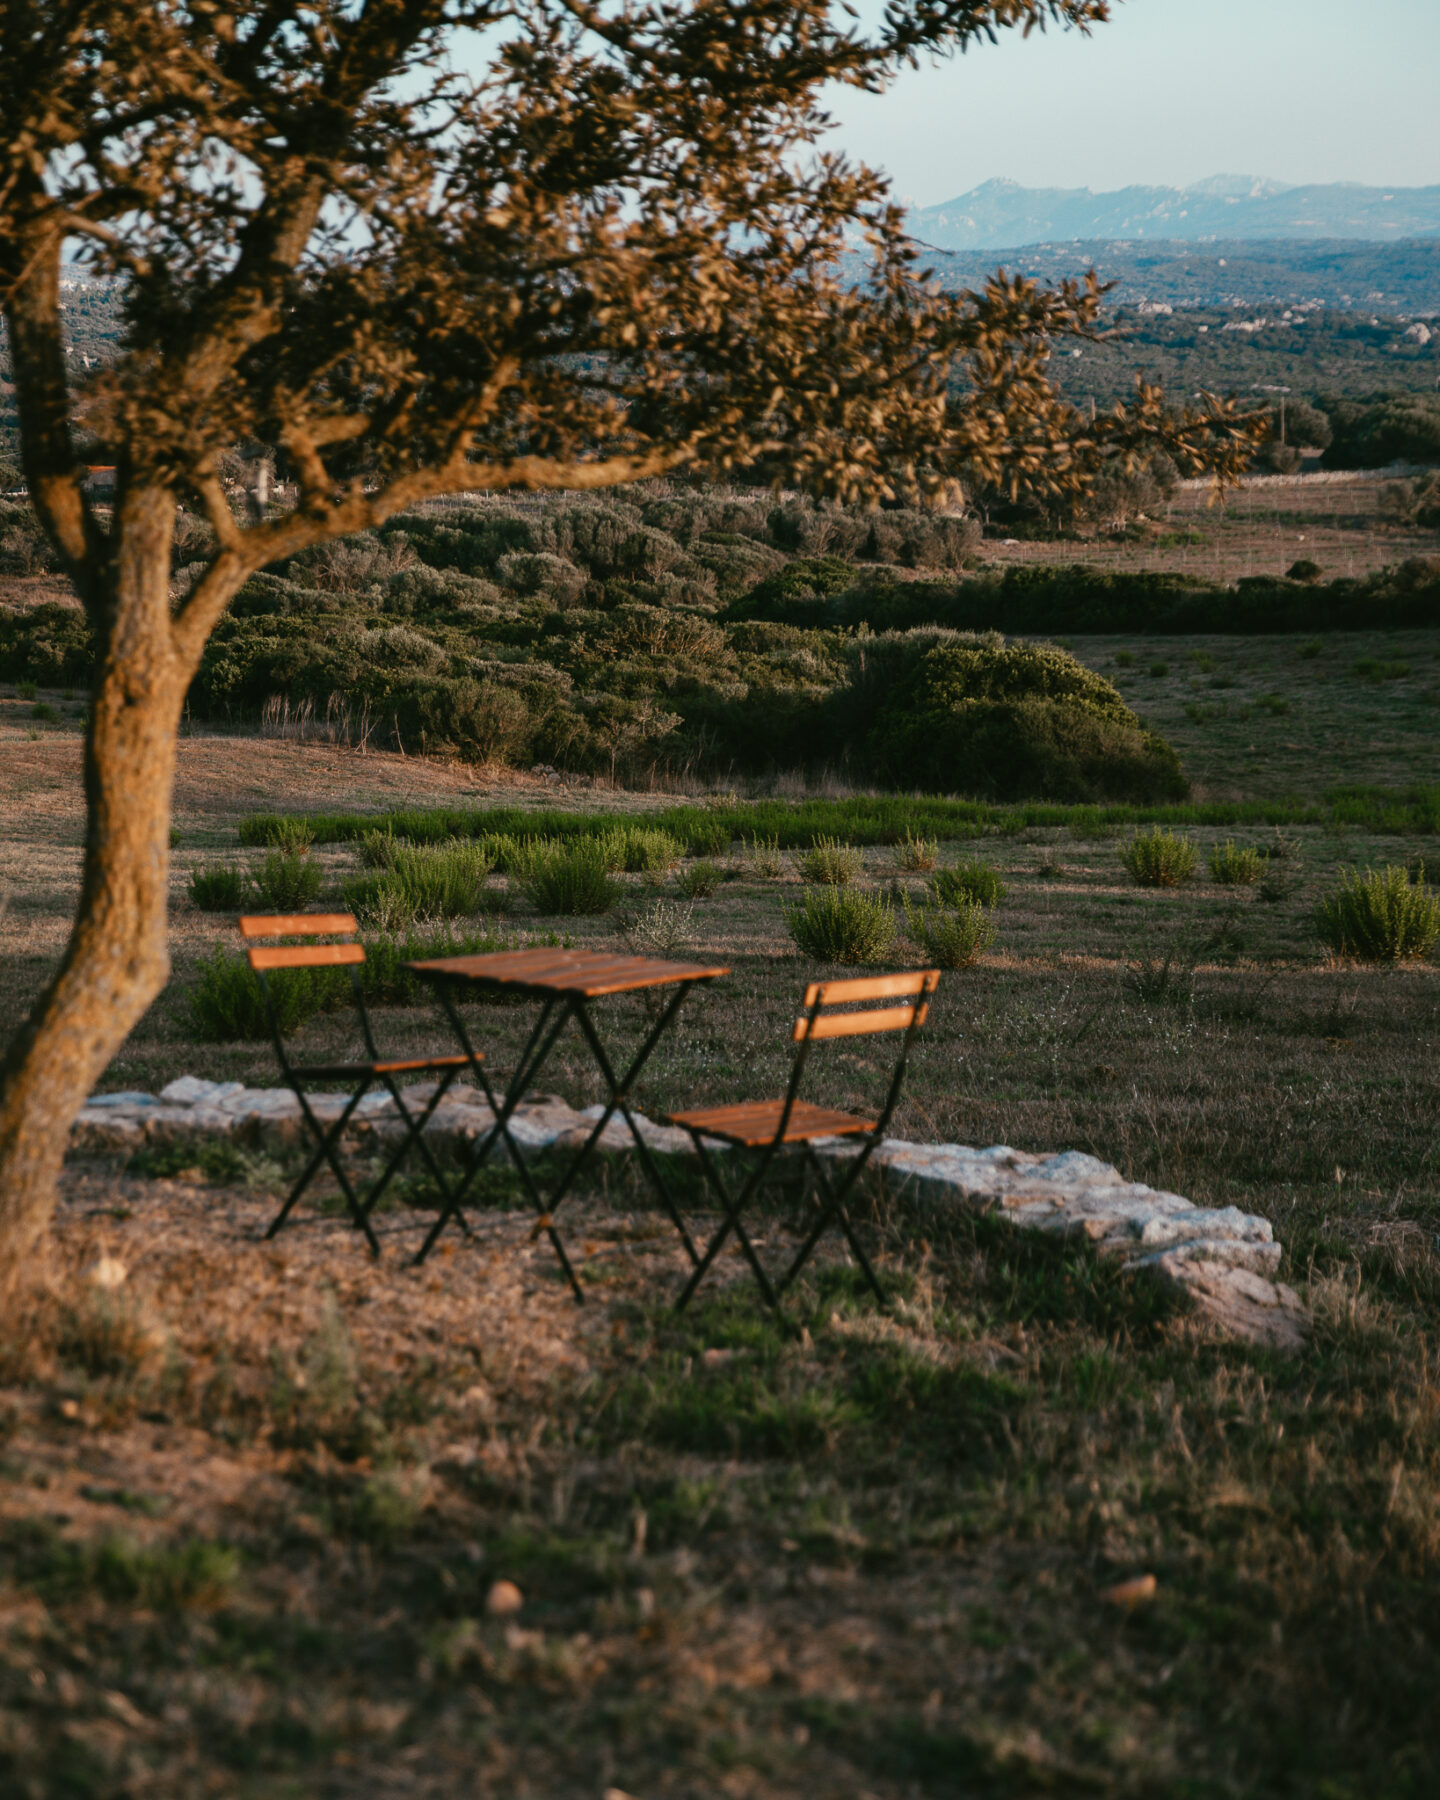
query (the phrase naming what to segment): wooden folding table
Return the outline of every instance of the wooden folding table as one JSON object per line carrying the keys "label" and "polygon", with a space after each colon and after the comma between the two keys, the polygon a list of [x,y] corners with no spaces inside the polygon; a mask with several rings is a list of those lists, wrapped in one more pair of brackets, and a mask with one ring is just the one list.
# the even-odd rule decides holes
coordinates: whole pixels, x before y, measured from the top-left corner
{"label": "wooden folding table", "polygon": [[[578,1303],[583,1295],[553,1217],[596,1150],[606,1127],[617,1110],[626,1122],[647,1175],[680,1234],[693,1265],[699,1256],[631,1110],[631,1095],[637,1078],[692,987],[729,974],[728,968],[582,950],[532,949],[418,961],[406,965],[435,989],[495,1115],[495,1124],[477,1146],[466,1176],[446,1202],[415,1259],[422,1262],[452,1217],[464,1222],[463,1201],[484,1164],[503,1138],[537,1215],[537,1229],[546,1232]],[[515,1109],[534,1082],[571,1018],[575,1019],[609,1091],[609,1103],[549,1196],[542,1195],[512,1136],[509,1125]],[[541,1011],[501,1101],[497,1102],[480,1055],[473,1046],[457,1004],[466,994],[501,993],[538,1000]],[[667,988],[675,990],[622,1076],[617,1076],[590,1014],[591,1002],[611,996]]]}

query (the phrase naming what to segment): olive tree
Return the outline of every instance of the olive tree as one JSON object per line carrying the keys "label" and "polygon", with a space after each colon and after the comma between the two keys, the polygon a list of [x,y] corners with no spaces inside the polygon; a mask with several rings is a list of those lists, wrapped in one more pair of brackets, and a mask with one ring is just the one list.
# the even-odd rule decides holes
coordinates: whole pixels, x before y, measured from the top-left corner
{"label": "olive tree", "polygon": [[[878,89],[922,54],[966,48],[1002,27],[1091,28],[1107,17],[1107,0],[891,0],[873,30],[829,0],[113,0],[0,0],[0,283],[27,485],[37,515],[90,620],[99,651],[83,761],[88,813],[80,904],[61,964],[9,1046],[0,1087],[0,1287],[14,1279],[46,1224],[69,1127],[85,1096],[166,980],[169,826],[176,729],[208,635],[250,573],[306,547],[369,527],[431,495],[468,490],[592,489],[675,472],[787,480],[839,498],[923,498],[958,480],[1084,486],[1089,460],[1167,446],[1184,468],[1229,467],[1246,432],[1220,404],[1172,418],[1152,391],[1085,429],[1045,379],[1051,338],[1092,328],[1100,295],[1095,281],[1050,292],[999,278],[980,296],[944,296],[916,277],[913,251],[878,176],[824,149],[826,84]],[[108,366],[80,373],[68,363],[59,287],[65,259],[77,254],[123,285],[126,330]],[[236,452],[282,460],[298,498],[286,510],[234,506],[223,471]],[[171,590],[178,507],[204,513],[216,548],[182,596]],[[81,457],[117,467],[112,503],[87,496]]]}

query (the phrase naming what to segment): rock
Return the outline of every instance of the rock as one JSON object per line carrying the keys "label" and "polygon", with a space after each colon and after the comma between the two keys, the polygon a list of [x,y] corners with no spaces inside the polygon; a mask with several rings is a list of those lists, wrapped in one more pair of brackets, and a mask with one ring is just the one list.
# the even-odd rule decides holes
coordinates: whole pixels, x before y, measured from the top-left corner
{"label": "rock", "polygon": [[125,1263],[107,1254],[103,1254],[85,1271],[85,1279],[93,1286],[109,1292],[122,1286],[128,1278],[128,1268]]}
{"label": "rock", "polygon": [[494,1617],[512,1616],[520,1611],[524,1603],[523,1595],[517,1585],[506,1579],[500,1579],[493,1582],[486,1596],[485,1609],[487,1614]]}
{"label": "rock", "polygon": [[[1272,1280],[1282,1255],[1268,1220],[1233,1207],[1201,1208],[1184,1197],[1126,1180],[1119,1170],[1084,1152],[1034,1153],[1003,1145],[918,1144],[890,1139],[875,1152],[872,1162],[888,1185],[920,1205],[959,1205],[1001,1217],[1013,1227],[1084,1241],[1102,1255],[1122,1257],[1126,1269],[1180,1291],[1223,1330],[1248,1341],[1291,1350],[1305,1339],[1307,1314],[1295,1291]],[[169,1084],[158,1097],[135,1093],[96,1096],[79,1114],[72,1136],[73,1148],[91,1153],[134,1149],[147,1140],[165,1142],[196,1136],[225,1136],[245,1125],[248,1137],[284,1143],[298,1138],[303,1127],[298,1099],[288,1088],[253,1089],[186,1076]],[[513,1114],[509,1129],[517,1151],[527,1159],[553,1149],[574,1152],[584,1144],[606,1109],[600,1103],[578,1111],[556,1096],[534,1093]],[[427,1140],[463,1162],[494,1125],[494,1114],[479,1088],[468,1084],[451,1088],[425,1127]],[[361,1143],[397,1142],[405,1129],[391,1094],[382,1089],[367,1094],[353,1113],[349,1130]],[[636,1128],[649,1149],[674,1154],[694,1153],[689,1134],[636,1115]],[[635,1148],[630,1128],[618,1114],[609,1120],[598,1144],[603,1154],[627,1154]],[[349,1096],[334,1093],[309,1096],[316,1117],[326,1125],[340,1116]],[[818,1154],[839,1161],[859,1154],[853,1139],[835,1138],[816,1144]],[[436,1084],[419,1082],[402,1090],[410,1112],[422,1111]],[[511,1154],[503,1141],[491,1154],[500,1166]],[[729,1147],[707,1139],[707,1147],[721,1152]]]}
{"label": "rock", "polygon": [[1152,1277],[1182,1290],[1195,1306],[1235,1338],[1290,1352],[1302,1346],[1308,1334],[1309,1316],[1296,1291],[1285,1284],[1273,1282],[1250,1270],[1174,1252],[1155,1259],[1148,1267]]}
{"label": "rock", "polygon": [[191,1076],[184,1076],[170,1083],[161,1090],[160,1101],[171,1106],[212,1104],[243,1089],[243,1084],[238,1082],[218,1083]]}
{"label": "rock", "polygon": [[1130,1609],[1154,1599],[1157,1591],[1157,1579],[1152,1573],[1122,1582],[1102,1591],[1099,1596],[1102,1602]]}

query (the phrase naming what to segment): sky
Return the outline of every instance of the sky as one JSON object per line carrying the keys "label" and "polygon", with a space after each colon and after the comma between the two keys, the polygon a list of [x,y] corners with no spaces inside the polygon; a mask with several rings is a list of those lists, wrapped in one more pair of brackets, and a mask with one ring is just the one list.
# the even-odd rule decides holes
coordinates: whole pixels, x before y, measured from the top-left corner
{"label": "sky", "polygon": [[1013,31],[958,58],[905,74],[881,97],[836,92],[831,104],[840,125],[831,143],[890,176],[896,196],[921,206],[944,202],[990,178],[1009,178],[1028,186],[1087,187],[1100,191],[1135,184],[1182,186],[1218,173],[1242,173],[1295,183],[1351,181],[1388,187],[1440,185],[1440,0],[1124,0],[1109,23],[1088,36],[1054,31],[1025,40]]}

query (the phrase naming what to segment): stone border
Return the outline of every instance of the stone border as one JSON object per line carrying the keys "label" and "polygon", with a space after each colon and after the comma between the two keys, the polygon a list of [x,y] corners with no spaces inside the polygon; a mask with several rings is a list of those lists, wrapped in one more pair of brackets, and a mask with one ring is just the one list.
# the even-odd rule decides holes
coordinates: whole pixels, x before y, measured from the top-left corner
{"label": "stone border", "polygon": [[[890,1186],[926,1204],[950,1203],[999,1216],[1014,1227],[1079,1241],[1184,1295],[1232,1336],[1282,1349],[1294,1349],[1305,1339],[1309,1316],[1294,1289],[1272,1280],[1282,1253],[1267,1220],[1232,1207],[1202,1208],[1180,1196],[1126,1181],[1116,1168],[1082,1152],[1029,1153],[1001,1145],[984,1148],[887,1140],[873,1158]],[[299,1140],[303,1131],[298,1101],[288,1088],[255,1089],[188,1076],[169,1083],[158,1096],[135,1092],[95,1095],[81,1112],[71,1133],[72,1152],[109,1153],[205,1137],[279,1147]],[[537,1096],[516,1110],[510,1130],[522,1155],[580,1146],[603,1111],[600,1105],[577,1111],[558,1098]],[[494,1116],[479,1089],[455,1086],[426,1127],[437,1147],[457,1152],[490,1129]],[[351,1134],[359,1145],[395,1140],[402,1128],[389,1094],[370,1093],[357,1107]],[[659,1151],[692,1154],[689,1134],[636,1117],[647,1145]],[[633,1148],[624,1122],[612,1118],[601,1139],[601,1150],[619,1154]],[[345,1095],[312,1095],[316,1115],[327,1123],[339,1116]],[[821,1154],[840,1158],[856,1153],[844,1139],[831,1139],[820,1146]],[[425,1101],[434,1087],[421,1083],[404,1090],[407,1104]]]}

